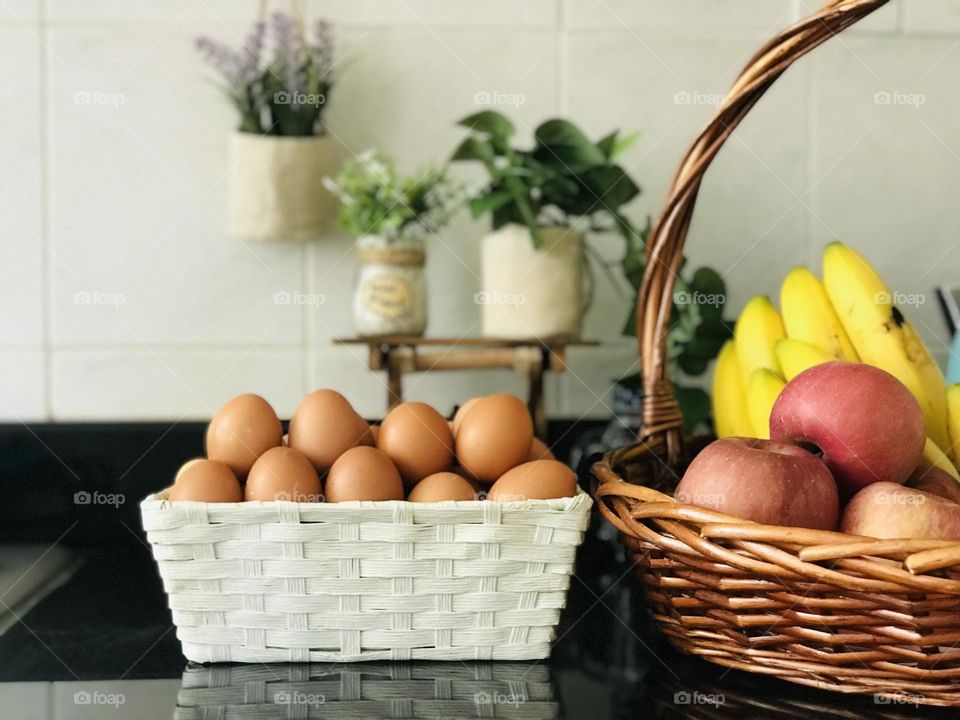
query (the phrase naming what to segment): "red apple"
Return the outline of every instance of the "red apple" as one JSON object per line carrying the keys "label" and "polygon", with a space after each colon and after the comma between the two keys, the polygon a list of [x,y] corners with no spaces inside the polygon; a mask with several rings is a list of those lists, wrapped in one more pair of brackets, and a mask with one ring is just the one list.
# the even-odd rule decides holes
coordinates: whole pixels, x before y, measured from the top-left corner
{"label": "red apple", "polygon": [[837,361],[816,366],[799,374],[788,383],[775,402],[770,417],[770,438],[777,441],[816,447],[822,455],[822,459],[837,481],[841,496],[848,498],[867,485],[881,481],[903,483],[918,465],[922,457],[926,433],[923,414],[918,402],[904,385],[889,373],[870,365]]}
{"label": "red apple", "polygon": [[960,483],[947,472],[935,466],[925,466],[921,465],[911,474],[906,483],[907,487],[933,494],[956,503],[960,503]]}
{"label": "red apple", "polygon": [[960,505],[933,494],[888,482],[881,482],[872,484],[858,492],[848,503],[843,513],[840,528],[843,532],[881,539],[896,539],[909,538],[939,540],[960,540]]}
{"label": "red apple", "polygon": [[730,437],[713,442],[701,451],[690,464],[675,492],[675,498],[680,502],[692,504],[760,523],[829,530],[836,529],[839,512],[839,500],[836,485],[829,471],[814,455],[795,445],[759,439]]}

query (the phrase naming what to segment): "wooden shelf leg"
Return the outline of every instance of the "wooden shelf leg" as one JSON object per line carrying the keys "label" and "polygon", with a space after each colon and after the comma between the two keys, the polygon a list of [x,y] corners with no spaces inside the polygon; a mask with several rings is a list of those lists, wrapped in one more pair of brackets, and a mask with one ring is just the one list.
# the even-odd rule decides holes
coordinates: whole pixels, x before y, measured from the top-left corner
{"label": "wooden shelf leg", "polygon": [[529,385],[528,407],[533,419],[535,434],[546,442],[547,420],[544,407],[544,364],[541,357],[540,362],[531,362],[528,367]]}
{"label": "wooden shelf leg", "polygon": [[388,390],[387,400],[388,410],[392,408],[403,401],[402,380],[403,369],[402,364],[402,359],[397,352],[387,351],[387,358]]}

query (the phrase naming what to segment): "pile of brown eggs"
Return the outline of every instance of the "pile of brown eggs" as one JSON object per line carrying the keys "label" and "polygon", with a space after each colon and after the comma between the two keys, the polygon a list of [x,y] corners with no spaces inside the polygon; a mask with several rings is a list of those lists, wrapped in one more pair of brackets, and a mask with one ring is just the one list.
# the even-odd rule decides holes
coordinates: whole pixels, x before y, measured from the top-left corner
{"label": "pile of brown eggs", "polygon": [[191,460],[181,467],[167,495],[168,499],[213,502],[269,501],[322,502],[406,500],[416,502],[483,499],[501,501],[570,497],[576,493],[576,476],[570,468],[556,460],[546,445],[533,435],[533,425],[525,403],[509,393],[475,398],[461,406],[450,422],[427,403],[406,402],[392,408],[380,425],[369,425],[340,393],[325,388],[306,395],[290,421],[287,436],[273,407],[259,395],[245,394],[233,398],[210,420],[205,441],[207,457]]}

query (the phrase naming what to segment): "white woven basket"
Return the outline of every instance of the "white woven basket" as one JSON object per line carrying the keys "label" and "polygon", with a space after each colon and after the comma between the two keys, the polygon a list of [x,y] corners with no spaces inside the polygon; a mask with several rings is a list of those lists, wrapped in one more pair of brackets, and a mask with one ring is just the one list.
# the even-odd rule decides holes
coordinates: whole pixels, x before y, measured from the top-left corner
{"label": "white woven basket", "polygon": [[559,716],[559,705],[555,698],[548,668],[544,665],[512,663],[368,663],[351,666],[318,664],[194,666],[185,670],[174,716],[175,720],[207,720],[213,718],[261,719],[266,718],[504,718],[531,720],[550,720]]}
{"label": "white woven basket", "polygon": [[526,660],[546,657],[565,601],[577,547],[589,522],[591,498],[581,491],[573,498],[516,502],[464,501],[422,504],[398,501],[325,503],[261,502],[227,503],[169,502],[164,491],[141,502],[142,521],[162,578],[185,657],[196,662],[306,662],[384,660]]}

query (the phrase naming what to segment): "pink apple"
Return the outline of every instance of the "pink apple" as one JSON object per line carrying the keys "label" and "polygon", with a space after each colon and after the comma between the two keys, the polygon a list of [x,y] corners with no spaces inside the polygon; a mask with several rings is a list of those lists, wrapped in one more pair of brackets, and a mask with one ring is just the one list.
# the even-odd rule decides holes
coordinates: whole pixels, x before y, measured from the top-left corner
{"label": "pink apple", "polygon": [[841,496],[849,497],[865,486],[880,481],[904,483],[921,460],[926,434],[923,414],[918,402],[902,383],[889,373],[866,364],[836,361],[816,366],[799,374],[788,383],[775,402],[770,416],[770,436],[772,440],[814,447],[822,454],[822,459],[837,481]]}
{"label": "pink apple", "polygon": [[836,485],[830,473],[820,460],[802,448],[794,445],[760,439],[731,437],[715,441],[702,450],[690,464],[675,492],[678,502],[693,504],[759,523],[830,530],[835,530],[839,515],[839,500]]}
{"label": "pink apple", "polygon": [[840,528],[842,532],[880,539],[895,539],[908,538],[942,540],[960,540],[960,505],[931,493],[888,482],[880,482],[872,484],[858,492],[849,502],[844,511]]}

